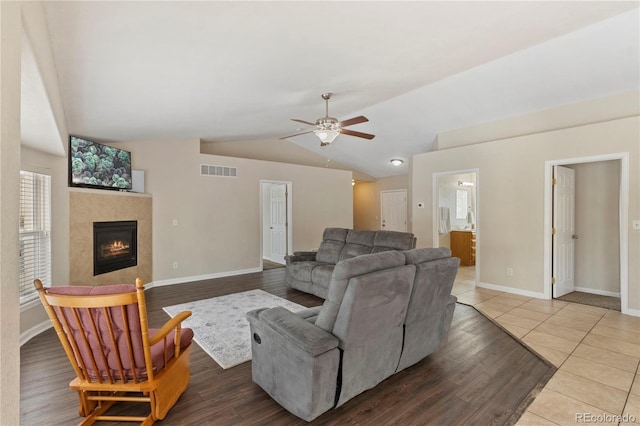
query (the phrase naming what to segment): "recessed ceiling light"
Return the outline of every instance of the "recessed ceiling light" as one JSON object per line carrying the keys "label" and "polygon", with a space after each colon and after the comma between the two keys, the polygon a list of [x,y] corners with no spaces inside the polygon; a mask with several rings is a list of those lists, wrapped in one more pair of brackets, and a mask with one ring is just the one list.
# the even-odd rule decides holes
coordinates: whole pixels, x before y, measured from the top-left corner
{"label": "recessed ceiling light", "polygon": [[403,164],[405,162],[401,159],[394,159],[390,160],[391,164],[395,166],[399,166]]}

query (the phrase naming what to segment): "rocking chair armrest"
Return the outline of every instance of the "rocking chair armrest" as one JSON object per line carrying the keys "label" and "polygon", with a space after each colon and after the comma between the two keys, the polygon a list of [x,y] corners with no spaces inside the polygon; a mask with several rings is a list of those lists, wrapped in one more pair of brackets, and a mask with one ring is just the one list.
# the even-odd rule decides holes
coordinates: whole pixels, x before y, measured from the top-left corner
{"label": "rocking chair armrest", "polygon": [[172,330],[176,330],[178,333],[181,327],[181,323],[186,319],[192,315],[191,311],[182,311],[177,315],[166,322],[150,339],[150,345],[153,345],[164,339]]}

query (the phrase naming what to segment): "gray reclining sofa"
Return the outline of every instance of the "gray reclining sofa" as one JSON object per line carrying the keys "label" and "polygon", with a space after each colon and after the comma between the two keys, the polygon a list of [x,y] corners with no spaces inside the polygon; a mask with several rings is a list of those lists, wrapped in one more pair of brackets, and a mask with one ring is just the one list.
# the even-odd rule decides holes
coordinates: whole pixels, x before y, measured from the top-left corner
{"label": "gray reclining sofa", "polygon": [[296,252],[292,255],[285,257],[286,263],[286,283],[291,287],[323,298],[327,297],[331,275],[336,264],[340,261],[366,254],[397,250],[408,250],[414,248],[416,244],[416,237],[411,233],[379,230],[381,231],[358,230],[339,228],[326,228],[323,234],[323,238],[317,252]]}
{"label": "gray reclining sofa", "polygon": [[455,307],[456,298],[450,294],[459,264],[459,258],[452,258],[449,248],[417,249],[403,252],[392,251],[360,256],[338,262],[334,268],[327,297],[323,305],[294,314],[283,307],[251,311],[247,314],[252,334],[252,379],[277,402],[296,416],[309,421],[378,384],[393,374],[418,362],[436,350],[446,342]]}

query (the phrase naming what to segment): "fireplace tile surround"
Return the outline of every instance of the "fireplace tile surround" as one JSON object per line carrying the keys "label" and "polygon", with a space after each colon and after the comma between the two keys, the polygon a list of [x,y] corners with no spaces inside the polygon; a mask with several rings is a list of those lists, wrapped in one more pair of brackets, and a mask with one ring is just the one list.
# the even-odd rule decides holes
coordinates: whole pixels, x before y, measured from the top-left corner
{"label": "fireplace tile surround", "polygon": [[[70,271],[70,285],[100,285],[120,283],[134,283],[137,276],[142,278],[143,282],[148,283],[152,281],[152,197],[148,194],[143,194],[74,188],[69,191],[69,227],[70,245],[69,249]],[[122,221],[137,221],[137,232],[138,236],[137,247],[137,265],[123,269],[93,276],[93,222]]]}

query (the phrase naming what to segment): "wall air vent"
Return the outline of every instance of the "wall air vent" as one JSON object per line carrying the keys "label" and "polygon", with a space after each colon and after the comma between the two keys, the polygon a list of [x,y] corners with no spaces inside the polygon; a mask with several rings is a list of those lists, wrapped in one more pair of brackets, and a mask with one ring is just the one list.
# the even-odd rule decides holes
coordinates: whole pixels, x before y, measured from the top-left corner
{"label": "wall air vent", "polygon": [[212,165],[200,164],[200,175],[215,176],[226,177],[230,177],[237,178],[237,167],[232,167],[216,165]]}

